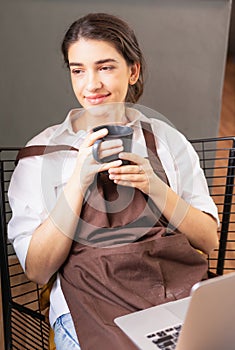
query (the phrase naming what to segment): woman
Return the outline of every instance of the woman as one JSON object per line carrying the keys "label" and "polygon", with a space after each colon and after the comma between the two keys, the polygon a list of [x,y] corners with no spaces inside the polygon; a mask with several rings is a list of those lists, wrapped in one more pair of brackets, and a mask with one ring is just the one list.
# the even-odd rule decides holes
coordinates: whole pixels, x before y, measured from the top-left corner
{"label": "woman", "polygon": [[[195,248],[207,254],[217,246],[217,210],[210,196],[194,150],[181,134],[165,123],[156,119],[149,119],[133,106],[128,107],[126,103],[136,103],[143,91],[143,57],[134,33],[124,21],[108,14],[97,13],[84,16],[71,25],[64,37],[62,48],[65,62],[70,70],[72,86],[77,99],[83,108],[71,110],[63,124],[48,128],[29,142],[27,146],[40,145],[71,145],[73,151],[57,152],[21,159],[12,178],[9,193],[9,198],[13,213],[9,226],[9,238],[13,241],[16,252],[29,279],[44,285],[58,271],[51,293],[50,320],[55,332],[56,349],[91,349],[122,348],[135,349],[134,345],[113,325],[113,318],[122,314],[188,295],[191,287],[196,281],[202,279],[206,271],[206,259]],[[116,123],[130,126],[134,129],[132,153],[124,153],[121,140],[101,142],[100,158],[118,153],[120,159],[107,163],[97,163],[92,156],[92,145],[108,133],[106,128],[93,132],[95,126]],[[159,258],[176,261],[176,265],[161,265]],[[112,209],[117,197],[121,199],[121,209]],[[130,161],[128,165],[122,165],[124,160]],[[177,279],[177,287],[172,286]],[[185,269],[179,270],[183,264]],[[115,242],[116,237],[122,238]]]}

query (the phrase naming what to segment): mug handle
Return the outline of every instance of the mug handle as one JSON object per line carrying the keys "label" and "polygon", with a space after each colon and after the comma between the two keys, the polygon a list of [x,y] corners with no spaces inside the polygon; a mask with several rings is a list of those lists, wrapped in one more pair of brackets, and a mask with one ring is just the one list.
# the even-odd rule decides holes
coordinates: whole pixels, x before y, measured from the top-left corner
{"label": "mug handle", "polygon": [[95,160],[99,163],[103,163],[102,159],[100,159],[98,154],[99,152],[100,145],[103,140],[101,139],[99,139],[95,141],[92,147],[92,154]]}

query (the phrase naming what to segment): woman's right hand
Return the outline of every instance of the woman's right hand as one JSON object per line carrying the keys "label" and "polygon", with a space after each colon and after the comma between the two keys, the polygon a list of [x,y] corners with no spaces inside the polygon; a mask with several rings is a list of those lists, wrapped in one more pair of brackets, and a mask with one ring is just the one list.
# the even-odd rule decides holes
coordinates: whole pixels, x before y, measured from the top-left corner
{"label": "woman's right hand", "polygon": [[[73,240],[74,233],[76,230],[81,211],[85,193],[87,189],[92,182],[95,176],[98,172],[105,171],[113,167],[117,167],[121,165],[123,161],[119,160],[113,162],[100,164],[95,161],[92,154],[92,146],[95,141],[103,137],[108,133],[108,129],[102,129],[96,132],[88,134],[81,146],[78,153],[76,166],[70,179],[65,186],[62,194],[60,195],[54,208],[46,220],[34,231],[29,247],[26,259],[26,273],[29,279],[41,284],[45,284],[49,279],[60,267],[64,262],[70,251]],[[99,156],[102,158],[109,155],[121,152],[123,148],[120,140],[106,141],[101,143]]]}
{"label": "woman's right hand", "polygon": [[[98,163],[94,158],[92,152],[92,147],[95,142],[103,137],[108,134],[108,130],[104,128],[99,130],[95,132],[90,132],[86,137],[79,149],[76,166],[72,177],[76,179],[80,186],[80,190],[84,193],[93,181],[95,175],[99,172],[105,171],[113,167],[117,167],[122,165],[122,160],[117,160],[112,162],[106,163]],[[99,153],[100,159],[110,155],[120,153],[123,149],[122,142],[119,138],[115,140],[107,141],[102,142],[99,148]]]}

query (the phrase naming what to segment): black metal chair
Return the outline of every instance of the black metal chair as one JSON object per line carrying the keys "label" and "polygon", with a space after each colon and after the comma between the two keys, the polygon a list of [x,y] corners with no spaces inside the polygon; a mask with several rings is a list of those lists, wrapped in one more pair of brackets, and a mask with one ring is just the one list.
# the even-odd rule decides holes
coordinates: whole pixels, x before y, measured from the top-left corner
{"label": "black metal chair", "polygon": [[16,349],[19,350],[31,350],[35,349],[40,350],[48,349],[49,326],[45,319],[45,317],[41,311],[39,302],[40,286],[28,280],[23,271],[16,256],[13,248],[7,239],[7,224],[10,218],[11,214],[7,196],[7,192],[12,172],[15,166],[14,163],[18,148],[2,148],[0,151],[0,177],[1,181],[0,192],[0,213],[1,217],[0,230],[0,264],[1,280],[2,302],[3,329],[5,344],[4,350]]}
{"label": "black metal chair", "polygon": [[[12,172],[14,168],[14,162],[18,148],[2,148],[0,151],[0,174],[1,184],[0,189],[1,209],[0,254],[0,258],[3,322],[5,342],[5,350],[14,349],[32,350],[33,349],[48,349],[49,327],[41,310],[39,302],[40,286],[27,280],[21,268],[12,246],[7,240],[7,224],[11,215],[11,211],[8,203],[7,192]],[[207,179],[210,191],[218,208],[221,221],[221,226],[219,232],[220,242],[218,250],[214,251],[208,258],[209,271],[212,274],[220,275],[227,272],[235,270],[235,195],[234,191],[235,183],[235,137],[229,137],[225,138],[215,138],[195,140],[191,141],[198,154]]]}
{"label": "black metal chair", "polygon": [[205,173],[210,192],[217,206],[221,223],[219,231],[219,248],[212,253],[208,258],[209,270],[212,274],[221,275],[235,270],[235,179],[235,137],[223,137],[219,138],[214,138],[195,140],[191,140],[191,142],[198,154],[200,159],[201,165]]}

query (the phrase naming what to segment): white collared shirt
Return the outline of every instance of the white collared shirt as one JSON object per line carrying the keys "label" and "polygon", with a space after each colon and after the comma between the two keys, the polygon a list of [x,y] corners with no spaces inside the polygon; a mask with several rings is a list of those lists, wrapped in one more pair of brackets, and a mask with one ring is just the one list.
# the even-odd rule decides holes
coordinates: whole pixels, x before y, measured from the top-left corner
{"label": "white collared shirt", "polygon": [[[78,152],[63,152],[21,159],[13,174],[8,192],[9,200],[13,215],[8,225],[8,235],[14,246],[15,251],[24,270],[27,252],[32,235],[36,228],[47,218],[64,186],[73,172]],[[151,124],[155,137],[158,154],[169,181],[171,188],[188,203],[197,208],[212,215],[219,222],[217,208],[209,194],[206,180],[200,167],[198,157],[192,146],[181,133],[165,122],[159,113],[159,118],[147,118],[139,111],[129,108],[126,113],[130,122],[126,125],[133,127],[134,131],[132,152],[147,158],[147,153],[144,136],[140,124],[140,120]],[[63,123],[48,128],[32,139],[27,145],[68,145],[79,148],[87,133],[83,130],[74,133],[72,126],[72,120],[79,117],[80,109],[73,109]],[[50,295],[50,322],[52,326],[57,318],[69,310],[61,289],[59,274]]]}

